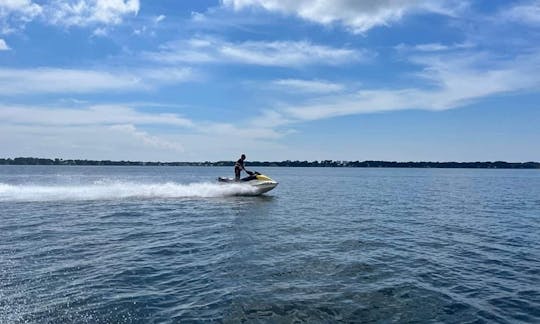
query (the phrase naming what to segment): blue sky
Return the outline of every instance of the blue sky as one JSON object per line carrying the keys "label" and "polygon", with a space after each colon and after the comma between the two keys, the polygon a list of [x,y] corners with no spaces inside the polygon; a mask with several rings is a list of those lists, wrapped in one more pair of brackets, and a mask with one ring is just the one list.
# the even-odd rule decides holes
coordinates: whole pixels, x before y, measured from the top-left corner
{"label": "blue sky", "polygon": [[401,1],[291,0],[153,1],[123,0],[0,0],[0,152],[3,157],[28,156],[94,159],[168,161],[231,160],[245,152],[250,160],[332,160],[469,161],[487,160],[540,161],[540,1],[405,0]]}

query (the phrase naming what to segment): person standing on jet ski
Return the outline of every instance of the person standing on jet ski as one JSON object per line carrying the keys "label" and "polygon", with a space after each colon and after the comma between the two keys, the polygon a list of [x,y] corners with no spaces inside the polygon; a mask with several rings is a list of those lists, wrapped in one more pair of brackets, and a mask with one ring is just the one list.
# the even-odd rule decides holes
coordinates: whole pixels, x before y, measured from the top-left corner
{"label": "person standing on jet ski", "polygon": [[246,158],[245,154],[242,154],[240,158],[235,164],[235,181],[239,181],[241,172],[243,170],[250,175],[252,174],[252,172],[245,169],[244,161]]}

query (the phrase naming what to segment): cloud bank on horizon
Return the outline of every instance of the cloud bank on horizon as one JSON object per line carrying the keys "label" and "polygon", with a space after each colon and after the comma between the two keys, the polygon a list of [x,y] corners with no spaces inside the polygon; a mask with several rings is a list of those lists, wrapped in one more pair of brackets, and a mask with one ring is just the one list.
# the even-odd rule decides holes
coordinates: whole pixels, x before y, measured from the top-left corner
{"label": "cloud bank on horizon", "polygon": [[99,159],[159,160],[166,161],[231,160],[244,151],[254,160],[321,159],[355,160],[374,159],[397,160],[540,160],[540,152],[535,148],[540,140],[540,0],[524,0],[504,2],[461,0],[350,1],[342,0],[233,0],[166,3],[132,0],[11,0],[0,3],[0,150],[6,157],[27,156]]}

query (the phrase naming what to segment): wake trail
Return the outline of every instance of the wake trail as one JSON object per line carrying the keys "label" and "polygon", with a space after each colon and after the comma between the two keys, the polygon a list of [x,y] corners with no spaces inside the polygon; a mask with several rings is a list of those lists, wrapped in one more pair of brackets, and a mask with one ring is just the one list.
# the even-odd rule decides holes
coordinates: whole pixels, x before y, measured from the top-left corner
{"label": "wake trail", "polygon": [[243,195],[252,195],[256,193],[256,189],[246,184],[220,184],[205,182],[182,184],[172,182],[160,183],[141,183],[117,181],[117,182],[108,183],[98,182],[90,184],[74,185],[48,185],[26,184],[16,185],[0,183],[0,201],[52,201],[71,200],[75,201],[94,200],[113,200],[135,198],[193,198],[200,197],[204,198],[236,196]]}

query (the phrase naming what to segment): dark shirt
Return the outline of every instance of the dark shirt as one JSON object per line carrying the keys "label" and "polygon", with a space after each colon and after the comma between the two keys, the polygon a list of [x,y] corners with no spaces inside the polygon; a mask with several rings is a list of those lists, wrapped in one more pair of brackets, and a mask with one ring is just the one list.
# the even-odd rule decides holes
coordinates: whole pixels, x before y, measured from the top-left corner
{"label": "dark shirt", "polygon": [[244,167],[244,161],[241,159],[240,159],[236,162],[235,167],[236,168],[243,169]]}

